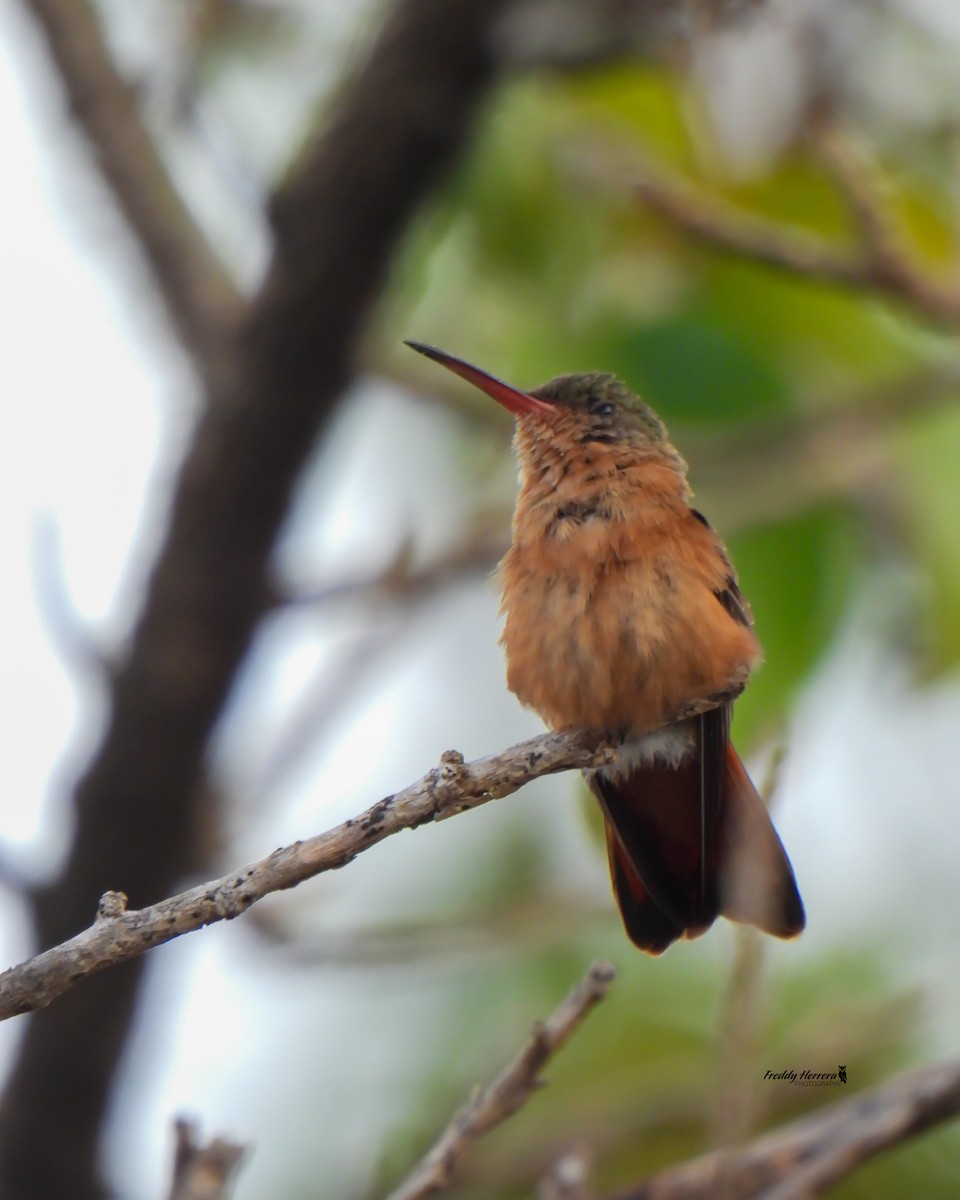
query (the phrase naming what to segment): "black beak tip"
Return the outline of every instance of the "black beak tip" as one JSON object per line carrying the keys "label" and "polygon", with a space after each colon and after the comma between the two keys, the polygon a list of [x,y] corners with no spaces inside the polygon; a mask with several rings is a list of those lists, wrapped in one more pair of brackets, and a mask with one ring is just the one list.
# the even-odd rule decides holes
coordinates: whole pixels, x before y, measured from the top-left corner
{"label": "black beak tip", "polygon": [[413,340],[405,339],[404,344],[419,353],[424,355],[429,358],[436,360],[441,357],[441,352],[436,348],[424,343]]}

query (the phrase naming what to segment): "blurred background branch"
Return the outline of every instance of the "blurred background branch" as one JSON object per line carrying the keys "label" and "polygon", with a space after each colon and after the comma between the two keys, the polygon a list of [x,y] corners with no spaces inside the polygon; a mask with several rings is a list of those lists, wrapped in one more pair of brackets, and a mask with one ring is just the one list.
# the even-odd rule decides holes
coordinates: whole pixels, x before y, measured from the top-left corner
{"label": "blurred background branch", "polygon": [[536,1024],[529,1039],[511,1061],[490,1084],[477,1090],[467,1104],[459,1111],[413,1172],[390,1193],[389,1200],[420,1200],[445,1189],[450,1183],[458,1162],[476,1140],[517,1113],[543,1084],[539,1074],[573,1034],[590,1011],[604,999],[615,977],[614,968],[608,963],[596,963],[549,1018]]}
{"label": "blurred background branch", "polygon": [[180,195],[143,118],[136,89],[121,75],[105,42],[97,12],[89,3],[66,0],[23,0],[42,30],[71,115],[90,142],[99,170],[129,226],[138,250],[144,255],[153,282],[164,302],[175,333],[207,384],[212,386],[223,364],[224,342],[241,311],[236,289]]}
{"label": "blurred background branch", "polygon": [[649,163],[638,166],[635,190],[642,200],[663,218],[706,245],[818,282],[879,293],[914,310],[919,317],[952,327],[960,320],[960,278],[943,283],[919,263],[896,233],[872,164],[868,165],[847,131],[823,117],[812,122],[811,138],[856,221],[860,245],[850,249],[789,226],[740,211],[697,193],[689,184],[670,177]]}
{"label": "blurred background branch", "polygon": [[952,1120],[960,1111],[960,1064],[954,1061],[916,1071],[904,1072],[883,1085],[782,1128],[737,1151],[720,1152],[671,1168],[634,1188],[617,1193],[617,1200],[692,1200],[722,1195],[732,1200],[795,1200],[820,1194],[869,1159],[942,1122]]}
{"label": "blurred background branch", "polygon": [[473,577],[483,577],[491,573],[509,544],[504,528],[509,522],[510,512],[478,514],[472,528],[465,529],[459,540],[425,562],[414,562],[412,541],[406,540],[400,543],[392,561],[377,574],[358,579],[342,580],[326,586],[302,588],[295,593],[277,598],[278,603],[318,606],[342,603],[388,603],[392,608],[414,603],[433,596],[443,588]]}

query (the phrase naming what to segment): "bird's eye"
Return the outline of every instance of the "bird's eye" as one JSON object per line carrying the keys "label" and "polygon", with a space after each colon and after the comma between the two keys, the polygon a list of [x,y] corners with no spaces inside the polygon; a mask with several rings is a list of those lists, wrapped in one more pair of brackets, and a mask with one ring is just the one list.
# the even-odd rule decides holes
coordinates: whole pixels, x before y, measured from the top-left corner
{"label": "bird's eye", "polygon": [[591,411],[595,416],[604,417],[608,417],[614,415],[615,407],[611,402],[595,402],[591,407]]}

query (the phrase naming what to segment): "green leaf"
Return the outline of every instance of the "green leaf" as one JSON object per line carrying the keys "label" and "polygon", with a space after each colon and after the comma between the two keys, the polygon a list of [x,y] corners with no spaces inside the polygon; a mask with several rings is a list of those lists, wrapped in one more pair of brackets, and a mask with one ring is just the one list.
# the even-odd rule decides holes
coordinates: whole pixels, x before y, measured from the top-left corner
{"label": "green leaf", "polygon": [[755,529],[735,537],[730,547],[742,586],[753,608],[757,631],[765,651],[765,662],[737,703],[735,729],[738,741],[745,744],[758,735],[775,733],[793,696],[830,644],[844,611],[859,557],[852,518],[843,508],[825,508],[777,525]]}

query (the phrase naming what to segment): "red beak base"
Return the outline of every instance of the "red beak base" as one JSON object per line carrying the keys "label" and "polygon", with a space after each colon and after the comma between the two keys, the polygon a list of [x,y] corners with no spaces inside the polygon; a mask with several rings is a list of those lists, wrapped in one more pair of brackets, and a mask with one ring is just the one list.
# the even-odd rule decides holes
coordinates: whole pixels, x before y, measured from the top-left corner
{"label": "red beak base", "polygon": [[518,390],[479,368],[432,346],[408,340],[405,344],[463,378],[505,407],[516,416],[532,413],[545,413],[553,411],[555,406],[551,403]]}

